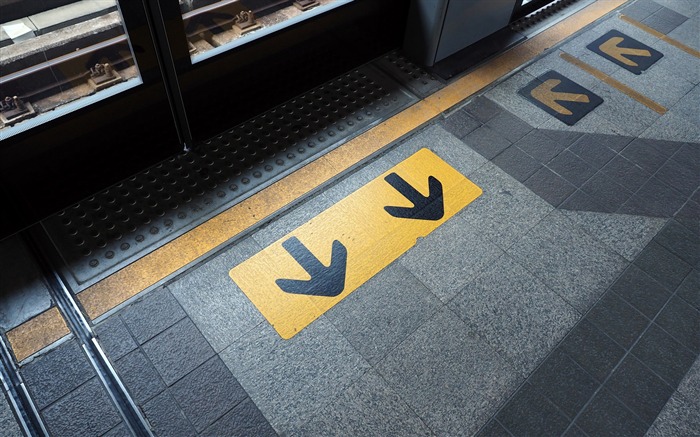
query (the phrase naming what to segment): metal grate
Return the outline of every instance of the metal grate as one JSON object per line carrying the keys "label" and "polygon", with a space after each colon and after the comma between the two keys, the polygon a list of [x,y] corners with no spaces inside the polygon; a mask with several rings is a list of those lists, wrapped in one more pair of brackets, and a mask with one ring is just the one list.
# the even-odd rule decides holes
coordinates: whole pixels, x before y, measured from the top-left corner
{"label": "metal grate", "polygon": [[394,78],[401,84],[420,97],[425,98],[444,86],[441,82],[417,65],[412,62],[399,51],[393,51],[381,57],[377,62],[377,65]]}
{"label": "metal grate", "polygon": [[79,290],[126,265],[146,252],[171,240],[196,225],[249,196],[311,160],[339,145],[415,102],[416,98],[380,71],[367,65],[337,78],[197,146],[192,151],[170,158],[41,222],[61,255],[66,270],[74,281],[74,289]]}

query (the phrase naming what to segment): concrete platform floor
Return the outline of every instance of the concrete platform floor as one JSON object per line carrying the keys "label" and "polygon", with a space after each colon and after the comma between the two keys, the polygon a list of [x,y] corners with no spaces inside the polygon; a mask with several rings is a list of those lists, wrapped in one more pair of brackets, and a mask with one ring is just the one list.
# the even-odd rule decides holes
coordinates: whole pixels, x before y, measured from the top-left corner
{"label": "concrete platform floor", "polygon": [[[498,83],[415,131],[385,152],[268,223],[99,320],[94,326],[101,344],[156,436],[592,436],[700,436],[700,58],[667,39],[700,51],[700,2],[689,0],[638,0],[598,21]],[[290,339],[283,339],[228,273],[425,147],[483,190],[479,196],[344,298],[321,314]],[[21,373],[51,435],[128,435],[128,431],[73,336],[69,336],[49,350],[21,363]],[[555,71],[604,100],[573,125],[568,125],[519,92],[548,71]],[[639,75],[586,47],[612,29],[628,37],[619,45],[643,43],[664,55]],[[0,396],[0,437],[20,435],[11,409]],[[334,226],[326,224],[316,235],[330,246]],[[567,54],[603,73],[596,77],[567,59]],[[560,103],[575,112],[582,108],[559,94]],[[625,20],[621,14],[656,30],[653,34]],[[318,256],[327,266],[329,255]]]}

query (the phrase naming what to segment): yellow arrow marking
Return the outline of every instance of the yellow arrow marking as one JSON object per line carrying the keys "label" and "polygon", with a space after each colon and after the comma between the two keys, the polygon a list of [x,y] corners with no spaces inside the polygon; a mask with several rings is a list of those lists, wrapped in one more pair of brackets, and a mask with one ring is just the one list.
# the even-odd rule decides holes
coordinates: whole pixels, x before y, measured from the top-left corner
{"label": "yellow arrow marking", "polygon": [[628,66],[636,67],[639,65],[625,56],[626,55],[650,57],[651,53],[645,49],[639,49],[619,47],[619,44],[623,41],[623,37],[613,37],[599,46],[600,50],[612,57]]}
{"label": "yellow arrow marking", "polygon": [[556,92],[552,89],[561,83],[561,80],[555,79],[549,79],[531,91],[531,96],[543,103],[560,114],[567,115],[572,115],[572,112],[556,102],[559,101],[569,101],[585,103],[589,103],[590,101],[588,96],[584,94]]}

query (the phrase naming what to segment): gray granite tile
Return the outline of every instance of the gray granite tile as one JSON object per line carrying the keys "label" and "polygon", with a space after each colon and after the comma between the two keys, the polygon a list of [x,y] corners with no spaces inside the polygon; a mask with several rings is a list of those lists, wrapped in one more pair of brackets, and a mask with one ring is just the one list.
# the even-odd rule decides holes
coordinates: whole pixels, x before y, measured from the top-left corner
{"label": "gray granite tile", "polygon": [[612,393],[647,424],[651,425],[656,417],[673,393],[673,389],[657,376],[636,358],[632,356],[627,356],[613,373],[605,385]]}
{"label": "gray granite tile", "polygon": [[667,34],[673,30],[689,18],[672,10],[664,7],[663,7],[643,20],[642,23],[662,33]]}
{"label": "gray granite tile", "polygon": [[656,173],[666,162],[669,156],[663,153],[653,146],[651,141],[647,141],[639,138],[634,140],[619,153],[624,157],[641,167],[649,173]]}
{"label": "gray granite tile", "polygon": [[[700,84],[700,71],[697,70],[700,68],[700,60],[692,55],[675,47],[672,45],[661,40],[657,40],[655,47],[664,54],[663,58],[657,62],[657,65],[670,71],[674,71],[675,74],[696,85]],[[679,65],[683,65],[684,68],[675,68]]]}
{"label": "gray granite tile", "polygon": [[563,142],[553,138],[545,131],[537,129],[531,132],[515,143],[516,146],[535,159],[544,164],[549,162],[566,148],[566,144]]}
{"label": "gray granite tile", "polygon": [[[700,204],[691,200],[685,203],[674,215],[674,219],[698,235],[700,234]],[[700,193],[700,189],[695,195],[696,198]]]}
{"label": "gray granite tile", "polygon": [[574,185],[580,187],[597,172],[596,170],[584,161],[579,158],[568,150],[564,150],[549,162],[547,163],[547,167]]}
{"label": "gray granite tile", "polygon": [[228,272],[235,266],[259,251],[260,247],[250,238],[246,238],[205,263],[198,268],[188,272],[167,286],[195,324],[216,351],[222,350],[264,320],[262,316],[250,301],[230,278]]}
{"label": "gray granite tile", "polygon": [[641,253],[634,263],[639,268],[670,290],[675,290],[677,286],[681,284],[687,275],[692,270],[690,266],[665,248],[657,243],[652,241]]}
{"label": "gray granite tile", "polygon": [[131,437],[132,433],[124,422],[122,422],[113,428],[105,434],[101,437]]}
{"label": "gray granite tile", "polygon": [[545,167],[542,167],[525,181],[524,185],[553,206],[557,207],[561,204],[572,194],[576,191],[576,187],[566,181],[560,176]]}
{"label": "gray granite tile", "polygon": [[633,194],[610,177],[599,171],[585,183],[581,186],[581,190],[592,197],[604,208],[604,212],[616,212]]}
{"label": "gray granite tile", "polygon": [[561,435],[567,428],[570,422],[561,412],[534,387],[526,382],[497,415],[498,421],[514,435]]}
{"label": "gray granite tile", "polygon": [[23,435],[19,425],[14,416],[10,405],[4,395],[0,395],[0,437],[10,437]]}
{"label": "gray granite tile", "polygon": [[118,373],[134,400],[139,404],[143,404],[161,392],[165,389],[165,385],[154,367],[140,350],[135,350],[117,361],[115,367]]}
{"label": "gray granite tile", "polygon": [[277,434],[252,401],[248,397],[234,408],[201,433],[200,435],[206,437],[219,437],[227,435],[234,435],[238,437],[277,437]]}
{"label": "gray granite tile", "polygon": [[585,161],[595,169],[600,169],[616,156],[616,153],[605,145],[603,141],[606,137],[602,137],[597,134],[584,134],[581,138],[571,145],[568,150],[578,156]]}
{"label": "gray granite tile", "polygon": [[636,75],[624,68],[621,68],[611,75],[611,77],[645,96],[655,102],[668,109],[674,105],[690,91],[694,88],[694,84],[679,76],[675,72],[676,69],[668,70],[655,64],[642,74]]}
{"label": "gray granite tile", "polygon": [[490,119],[486,124],[486,125],[500,134],[510,142],[514,142],[518,140],[528,133],[533,129],[530,125],[508,111],[504,111]]}
{"label": "gray granite tile", "polygon": [[327,312],[326,316],[370,364],[375,364],[429,318],[442,306],[442,302],[405,268],[397,263],[393,263],[369,280],[358,289]]}
{"label": "gray granite tile", "polygon": [[677,295],[684,299],[687,302],[692,305],[697,309],[700,310],[700,270],[694,268],[686,277],[682,284],[677,288]]}
{"label": "gray granite tile", "polygon": [[137,344],[118,315],[114,315],[102,322],[94,328],[100,343],[111,360],[117,360],[136,348]]}
{"label": "gray granite tile", "polygon": [[579,132],[572,131],[558,130],[554,130],[539,128],[539,131],[543,133],[551,139],[563,146],[568,147],[581,137],[583,134]]}
{"label": "gray granite tile", "polygon": [[645,317],[639,312],[620,297],[614,293],[608,292],[603,297],[590,311],[585,318],[592,323],[620,345],[626,349],[630,348],[650,323],[650,320]]}
{"label": "gray granite tile", "polygon": [[323,408],[369,369],[369,365],[328,320],[322,316],[290,340],[282,340],[269,324],[263,323],[243,337],[239,339],[221,353],[222,359],[276,431],[281,434],[297,429],[309,416]]}
{"label": "gray granite tile", "polygon": [[463,142],[437,125],[433,125],[426,128],[389,152],[385,157],[395,165],[401,162],[423,148],[428,148],[462,174],[468,176],[486,163],[486,159],[470,148],[465,146]]}
{"label": "gray granite tile", "polygon": [[700,26],[700,17],[695,16],[680,25],[670,32],[669,31],[668,36],[696,50],[700,50],[700,36],[698,36],[698,29]]}
{"label": "gray granite tile", "polygon": [[583,74],[581,69],[562,58],[561,54],[565,52],[574,56],[585,62],[588,61],[596,68],[603,70],[609,75],[618,70],[617,66],[610,67],[603,59],[599,60],[592,56],[593,53],[586,49],[583,40],[589,41],[599,37],[587,34],[579,38],[575,39],[566,44],[559,50],[553,50],[548,54],[526,67],[525,71],[534,77],[538,77],[551,70],[553,70],[570,79],[587,89],[591,90],[597,83],[598,79],[588,74]]}
{"label": "gray granite tile", "polygon": [[651,177],[617,212],[625,214],[631,214],[644,215],[656,217],[670,217],[680,210],[686,202],[687,197],[684,196],[676,190],[662,182],[657,177]]}
{"label": "gray granite tile", "polygon": [[589,435],[604,437],[637,436],[642,436],[648,427],[607,390],[602,388],[594,397],[590,403],[576,420],[575,424]]}
{"label": "gray granite tile", "polygon": [[673,296],[668,303],[658,316],[655,322],[682,344],[696,354],[700,353],[700,312],[695,308],[677,296]]}
{"label": "gray granite tile", "polygon": [[654,1],[660,5],[675,11],[688,17],[692,17],[700,12],[700,4],[694,0],[656,0]]}
{"label": "gray granite tile", "polygon": [[440,122],[440,126],[460,139],[477,128],[481,125],[481,123],[468,114],[464,109],[456,111]]}
{"label": "gray granite tile", "polygon": [[664,225],[667,220],[658,218],[629,215],[582,211],[572,211],[562,210],[561,212],[575,224],[602,242],[629,261],[633,261],[642,250]]}
{"label": "gray granite tile", "polygon": [[561,349],[579,365],[598,381],[602,383],[622,358],[625,353],[624,349],[584,318],[571,332],[561,344]]}
{"label": "gray granite tile", "polygon": [[610,290],[623,298],[648,318],[653,319],[668,300],[670,296],[670,292],[664,287],[633,264],[631,264],[612,286]]}
{"label": "gray granite tile", "polygon": [[591,196],[578,189],[561,204],[558,209],[561,211],[581,211],[600,212],[604,212],[606,208]]}
{"label": "gray granite tile", "polygon": [[4,271],[17,273],[10,275],[4,274],[0,276],[0,327],[6,332],[48,309],[53,305],[48,289],[42,279],[41,273],[19,235],[0,241],[0,263]]}
{"label": "gray granite tile", "polygon": [[187,315],[183,310],[167,289],[161,288],[149,293],[135,303],[130,305],[120,312],[120,316],[138,342],[142,344],[152,338],[177,322]]}
{"label": "gray granite tile", "polygon": [[692,195],[700,185],[700,168],[694,168],[693,162],[680,162],[672,158],[663,165],[655,175],[658,179],[674,188],[682,194],[688,196]]}
{"label": "gray granite tile", "polygon": [[688,120],[685,116],[673,111],[669,111],[661,117],[647,129],[639,135],[642,138],[648,138],[675,141],[679,141],[700,142],[700,129],[696,121]]}
{"label": "gray granite tile", "polygon": [[587,134],[594,134],[611,136],[616,135],[618,136],[627,135],[624,129],[601,116],[594,110],[586,115],[574,125],[570,126],[553,117],[538,127],[541,129],[562,131],[572,133]]}
{"label": "gray granite tile", "polygon": [[[37,358],[22,367],[20,372],[34,401],[40,410],[70,392],[94,376],[95,372],[83,352],[77,340],[71,339]],[[57,379],[55,375],[62,375]]]}
{"label": "gray granite tile", "polygon": [[493,419],[485,425],[476,435],[478,437],[511,437],[511,435],[497,420]]}
{"label": "gray granite tile", "polygon": [[246,393],[219,357],[215,356],[175,383],[170,389],[170,393],[198,432],[202,431],[247,397]]}
{"label": "gray granite tile", "polygon": [[121,417],[105,390],[102,386],[99,379],[95,377],[42,411],[45,424],[51,435],[60,436],[84,436],[93,435],[97,436],[105,433],[115,426],[121,421]]}
{"label": "gray granite tile", "polygon": [[667,224],[655,237],[655,241],[692,266],[696,266],[700,265],[700,236],[694,233],[676,220],[669,220]]}
{"label": "gray granite tile", "polygon": [[[681,117],[692,124],[697,124],[697,112],[696,108],[700,106],[700,86],[695,85],[695,87],[678,101],[675,105],[669,108],[669,112]],[[700,17],[698,17],[697,25],[700,25]]]}
{"label": "gray granite tile", "polygon": [[700,405],[692,400],[678,395],[672,396],[647,432],[646,437],[686,436],[691,436],[700,435],[700,414],[697,413],[700,411]]}
{"label": "gray granite tile", "polygon": [[446,308],[415,332],[375,368],[389,384],[436,435],[463,436],[474,434],[496,411],[498,405],[520,381],[516,371],[509,366],[504,360],[467,328],[463,321]]}
{"label": "gray granite tile", "polygon": [[152,428],[155,435],[159,437],[189,437],[196,436],[196,432],[178,405],[168,391],[164,391],[142,407],[145,416]]}
{"label": "gray granite tile", "polygon": [[471,228],[465,228],[462,221],[453,218],[434,231],[420,240],[399,259],[400,264],[409,270],[414,276],[418,278],[439,298],[444,302],[450,300],[454,295],[486,266],[503,253],[501,250],[487,238],[476,230]]}
{"label": "gray granite tile", "polygon": [[203,363],[215,354],[213,350],[189,318],[185,318],[143,345],[143,350],[167,385],[171,385],[176,381]]}
{"label": "gray granite tile", "polygon": [[500,247],[505,249],[522,236],[553,209],[553,207],[493,164],[487,164],[472,175],[471,180],[483,189],[483,194],[453,218],[462,222],[464,227],[474,229]]}
{"label": "gray granite tile", "polygon": [[380,436],[432,436],[433,434],[412,410],[376,372],[370,370],[325,407],[303,424],[299,430],[292,435],[303,436]]}
{"label": "gray granite tile", "polygon": [[693,353],[655,324],[652,324],[632,350],[632,354],[639,359],[656,374],[662,378],[673,388],[677,387],[692,365],[698,355]]}
{"label": "gray granite tile", "polygon": [[587,437],[587,435],[577,426],[573,424],[571,424],[567,431],[561,436],[564,437]]}
{"label": "gray granite tile", "polygon": [[677,392],[681,395],[689,399],[700,399],[700,359],[696,359],[694,363],[689,370],[677,388]]}
{"label": "gray granite tile", "polygon": [[455,313],[462,318],[470,329],[485,339],[488,344],[501,355],[507,357],[523,377],[527,376],[546,355],[566,334],[580,318],[580,314],[557,295],[508,256],[503,256],[497,260],[453,299],[449,306]]}
{"label": "gray granite tile", "polygon": [[640,21],[646,18],[661,8],[661,5],[657,2],[650,0],[638,0],[640,1],[633,2],[624,8],[621,13],[635,20]]}
{"label": "gray granite tile", "polygon": [[573,419],[589,400],[600,384],[559,347],[542,363],[529,379],[529,383],[552,402],[569,418]]}
{"label": "gray granite tile", "polygon": [[589,308],[622,271],[626,266],[624,259],[578,228],[560,212],[554,211],[540,222],[517,244],[508,251],[512,256],[579,311],[584,312]]}
{"label": "gray granite tile", "polygon": [[635,192],[649,180],[652,175],[637,164],[632,162],[621,155],[617,155],[608,162],[601,170],[605,174],[615,180],[620,184],[632,192]]}
{"label": "gray granite tile", "polygon": [[679,162],[683,163],[689,167],[694,171],[700,171],[700,144],[696,143],[683,143],[680,147],[676,153],[674,154],[673,159]]}
{"label": "gray granite tile", "polygon": [[493,159],[493,163],[497,165],[506,172],[517,180],[523,182],[542,167],[542,164],[535,160],[520,149],[516,145],[512,145],[506,149]]}
{"label": "gray granite tile", "polygon": [[488,98],[483,96],[478,96],[465,105],[464,110],[473,117],[473,118],[481,123],[485,123],[503,111],[503,108]]}
{"label": "gray granite tile", "polygon": [[478,128],[463,138],[463,140],[467,145],[487,159],[492,159],[508,147],[512,143],[499,133],[485,125]]}
{"label": "gray granite tile", "polygon": [[600,81],[600,85],[592,90],[605,101],[595,109],[594,113],[599,116],[608,121],[622,131],[618,133],[630,136],[637,136],[643,132],[652,125],[660,118],[659,114],[646,106],[614,88]]}

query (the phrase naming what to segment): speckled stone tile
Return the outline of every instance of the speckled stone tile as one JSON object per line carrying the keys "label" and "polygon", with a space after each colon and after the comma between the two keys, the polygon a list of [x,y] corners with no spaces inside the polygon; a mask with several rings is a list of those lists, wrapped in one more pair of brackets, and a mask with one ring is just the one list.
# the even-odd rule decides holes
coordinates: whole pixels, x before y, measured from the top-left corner
{"label": "speckled stone tile", "polygon": [[647,244],[666,223],[665,219],[632,215],[615,214],[580,211],[569,211],[563,210],[562,213],[582,229],[602,242],[629,261],[632,262]]}
{"label": "speckled stone tile", "polygon": [[376,367],[377,371],[437,436],[466,436],[474,434],[496,411],[498,406],[519,383],[521,379],[513,368],[465,325],[463,321],[449,310],[444,309],[414,333]]}
{"label": "speckled stone tile", "polygon": [[579,311],[584,312],[588,309],[623,270],[627,264],[625,260],[576,226],[560,212],[554,211],[540,222],[521,240],[508,250],[512,256]]}
{"label": "speckled stone tile", "polygon": [[10,405],[6,399],[4,393],[0,393],[0,437],[13,437],[22,435],[22,431],[14,416]]}
{"label": "speckled stone tile", "polygon": [[476,332],[503,356],[507,356],[515,367],[525,378],[544,357],[565,335],[579,319],[581,315],[560,297],[508,256],[503,256],[460,292],[449,305],[457,315],[461,317],[470,329]]}
{"label": "speckled stone tile", "polygon": [[393,263],[369,280],[354,292],[327,312],[326,316],[370,364],[375,364],[436,312],[442,305],[441,301],[404,267],[397,263]]}
{"label": "speckled stone tile", "polygon": [[648,431],[645,437],[689,436],[700,435],[700,405],[698,402],[675,394],[666,404]]}
{"label": "speckled stone tile", "polygon": [[249,237],[234,245],[196,269],[188,272],[167,286],[195,324],[216,351],[221,351],[249,330],[263,321],[263,317],[250,301],[230,278],[228,272],[235,266],[259,251],[260,247]]}
{"label": "speckled stone tile", "polygon": [[268,323],[262,324],[235,342],[221,353],[221,358],[261,411],[278,433],[286,433],[299,428],[311,415],[320,410],[366,372],[370,366],[333,325],[322,316],[290,340],[283,340]]}
{"label": "speckled stone tile", "polygon": [[374,371],[370,370],[333,400],[321,411],[316,414],[291,435],[296,436],[318,436],[331,437],[354,436],[384,436],[388,437],[419,436],[433,436],[430,430],[393,389]]}

